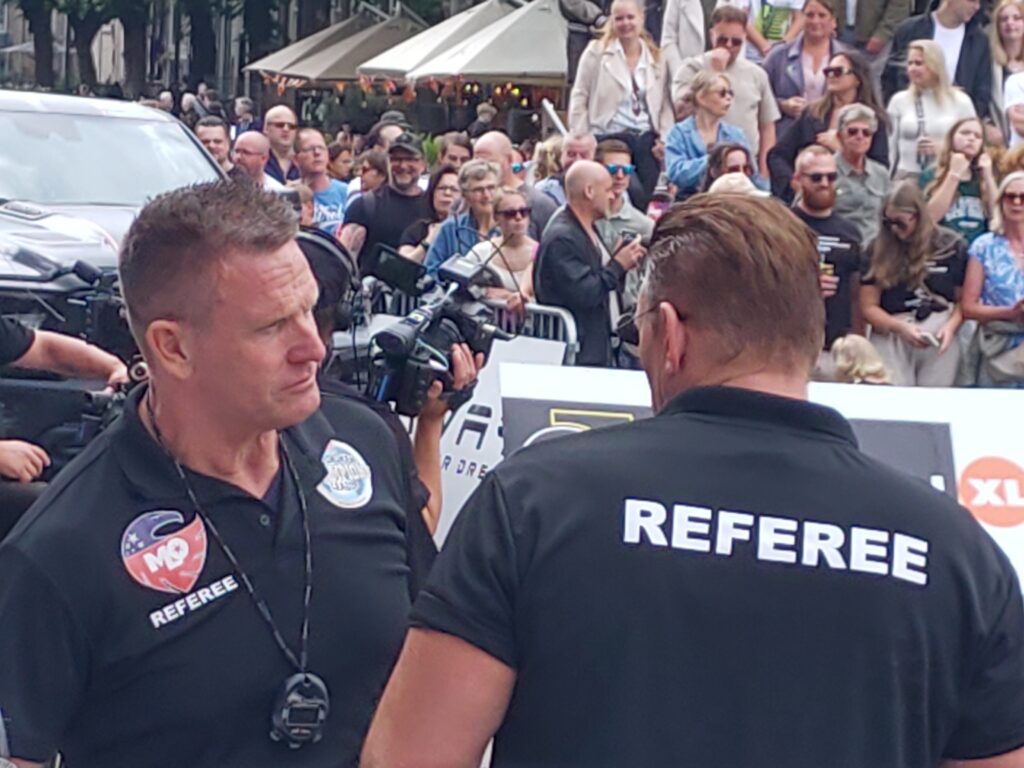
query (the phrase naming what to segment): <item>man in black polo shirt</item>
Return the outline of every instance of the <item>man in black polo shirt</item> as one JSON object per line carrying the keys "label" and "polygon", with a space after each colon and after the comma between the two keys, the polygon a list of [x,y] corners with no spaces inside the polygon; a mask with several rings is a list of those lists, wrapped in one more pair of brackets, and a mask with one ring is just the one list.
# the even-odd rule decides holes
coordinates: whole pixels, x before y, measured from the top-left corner
{"label": "man in black polo shirt", "polygon": [[390,182],[369,195],[361,195],[346,210],[344,224],[338,238],[350,253],[358,254],[361,268],[367,259],[373,257],[379,243],[395,249],[399,246],[402,234],[406,227],[419,220],[431,218],[431,203],[418,184],[423,168],[423,154],[419,141],[411,134],[405,131],[389,145]]}
{"label": "man in black polo shirt", "polygon": [[836,200],[837,163],[833,154],[821,145],[809,145],[798,154],[792,184],[797,197],[793,207],[795,214],[817,234],[821,273],[820,278],[826,313],[824,350],[815,369],[815,378],[834,380],[834,364],[828,351],[836,339],[851,332],[862,333],[863,327],[859,307],[859,292],[861,260],[860,235],[855,225],[832,211]]}
{"label": "man in black polo shirt", "polygon": [[821,347],[824,315],[819,289],[816,245],[808,230],[775,201],[730,195],[703,195],[677,207],[662,218],[649,254],[650,270],[639,300],[640,357],[650,382],[656,417],[531,446],[491,470],[458,519],[413,610],[412,628],[363,748],[363,766],[472,766],[494,733],[493,766],[699,766],[703,768],[935,768],[948,759],[963,767],[1010,768],[1024,761],[1024,599],[1009,559],[969,514],[946,496],[861,454],[849,424],[833,410],[806,402],[808,373]]}
{"label": "man in black polo shirt", "polygon": [[43,763],[59,750],[73,766],[339,766],[354,764],[374,706],[400,645],[409,605],[405,535],[406,483],[388,427],[363,405],[318,393],[317,371],[324,352],[313,316],[317,286],[296,243],[294,215],[286,202],[253,186],[220,182],[167,193],[145,207],[122,244],[121,281],[134,334],[150,366],[151,383],[132,392],[122,417],[64,471],[0,547],[0,704],[11,754],[28,766]]}
{"label": "man in black polo shirt", "polygon": [[574,163],[565,177],[567,204],[552,217],[543,235],[534,272],[535,291],[539,302],[564,307],[572,313],[576,324],[580,347],[576,360],[577,365],[607,366],[612,364],[612,326],[619,314],[621,291],[626,273],[638,265],[646,253],[638,237],[617,243],[611,255],[595,229],[595,222],[606,216],[614,197],[612,178],[605,167],[595,162],[582,160]]}

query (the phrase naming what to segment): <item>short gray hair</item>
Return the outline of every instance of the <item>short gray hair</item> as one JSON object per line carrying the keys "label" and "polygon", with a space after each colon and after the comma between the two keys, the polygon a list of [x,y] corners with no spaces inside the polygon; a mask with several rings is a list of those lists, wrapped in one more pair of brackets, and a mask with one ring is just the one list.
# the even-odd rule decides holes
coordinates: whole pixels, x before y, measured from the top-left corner
{"label": "short gray hair", "polygon": [[869,107],[860,103],[852,103],[841,108],[838,113],[837,123],[837,127],[840,132],[850,123],[857,122],[865,122],[873,134],[878,131],[878,118],[874,111]]}
{"label": "short gray hair", "polygon": [[478,159],[465,162],[460,169],[458,179],[460,188],[465,189],[470,181],[481,181],[488,175],[493,175],[497,181],[501,176],[501,170],[497,164],[486,160]]}

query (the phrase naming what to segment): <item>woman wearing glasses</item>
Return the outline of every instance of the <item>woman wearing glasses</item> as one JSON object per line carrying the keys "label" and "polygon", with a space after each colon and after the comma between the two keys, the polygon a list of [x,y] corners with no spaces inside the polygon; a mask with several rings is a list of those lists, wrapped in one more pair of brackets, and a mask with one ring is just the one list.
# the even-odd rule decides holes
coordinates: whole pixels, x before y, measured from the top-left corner
{"label": "woman wearing glasses", "polygon": [[955,337],[963,318],[959,302],[966,269],[966,242],[956,233],[933,222],[920,189],[913,182],[905,181],[898,184],[884,204],[880,232],[869,248],[870,264],[860,292],[862,315],[871,328],[871,338],[897,386],[952,386],[957,375],[960,356]]}
{"label": "woman wearing glasses", "polygon": [[1024,386],[1020,365],[1006,365],[1008,359],[1000,357],[1019,348],[1024,340],[1024,172],[1016,171],[1004,178],[999,188],[990,232],[980,236],[971,244],[963,295],[964,318],[977,320],[980,325],[967,367],[980,386]]}
{"label": "woman wearing glasses", "polygon": [[[698,188],[697,192],[707,192],[716,179],[726,174],[735,173],[741,173],[754,181],[755,175],[755,168],[753,160],[747,147],[740,143],[726,141],[715,143],[709,148],[707,166],[704,176]],[[758,178],[755,184],[764,182]]]}
{"label": "woman wearing glasses", "polygon": [[647,197],[654,191],[660,171],[658,157],[662,151],[659,142],[668,132],[674,120],[670,93],[671,79],[664,56],[644,28],[643,5],[636,0],[614,0],[601,39],[592,41],[581,56],[569,103],[568,119],[570,132],[591,133],[600,140],[612,136],[628,143],[637,163],[639,180]]}
{"label": "woman wearing glasses", "polygon": [[477,245],[468,253],[469,257],[486,264],[497,274],[501,281],[501,285],[485,289],[487,297],[504,302],[510,311],[522,314],[525,303],[534,301],[533,268],[539,243],[528,235],[531,209],[522,193],[509,187],[502,187],[497,190],[494,200],[494,211],[501,233]]}
{"label": "woman wearing glasses", "polygon": [[435,239],[442,224],[448,217],[459,195],[458,171],[454,165],[445,164],[438,167],[431,176],[426,191],[426,197],[431,203],[431,217],[413,222],[403,231],[398,249],[401,255],[417,262],[422,263]]}
{"label": "woman wearing glasses", "polygon": [[835,10],[832,0],[806,0],[802,7],[803,17],[803,30],[793,41],[773,47],[763,63],[782,115],[776,126],[777,135],[782,136],[792,123],[803,114],[807,106],[825,95],[826,87],[825,69],[830,66],[831,60],[847,48],[831,35],[836,25]]}
{"label": "woman wearing glasses", "polygon": [[[838,131],[839,112],[845,106],[855,103],[862,104],[874,111],[878,124],[887,125],[885,113],[876,97],[868,65],[856,51],[834,55],[823,71],[826,77],[825,94],[808,106],[800,116],[780,137],[778,142],[768,155],[768,160],[773,194],[787,201],[792,201],[793,191],[790,185],[796,157],[803,148],[812,144],[819,144],[835,152],[840,150]],[[887,166],[889,150],[886,130],[875,130],[867,155],[872,159]]]}
{"label": "woman wearing glasses", "polygon": [[969,244],[988,230],[988,220],[996,199],[997,193],[992,161],[984,146],[984,128],[980,119],[970,117],[956,121],[946,136],[937,164],[926,169],[918,179],[928,201],[928,209],[932,218],[960,234]]}
{"label": "woman wearing glasses", "polygon": [[706,68],[697,73],[689,83],[695,112],[671,128],[666,143],[665,164],[668,178],[678,189],[677,199],[682,199],[696,192],[707,168],[708,148],[714,144],[725,141],[747,146],[746,136],[740,127],[724,122],[723,118],[732,104],[733,94],[729,78],[725,75]]}
{"label": "woman wearing glasses", "polygon": [[917,40],[908,45],[906,65],[910,87],[893,95],[887,108],[893,128],[895,151],[894,169],[896,178],[917,178],[937,157],[940,144],[953,125],[960,119],[977,116],[970,96],[950,84],[942,47],[933,40]]}

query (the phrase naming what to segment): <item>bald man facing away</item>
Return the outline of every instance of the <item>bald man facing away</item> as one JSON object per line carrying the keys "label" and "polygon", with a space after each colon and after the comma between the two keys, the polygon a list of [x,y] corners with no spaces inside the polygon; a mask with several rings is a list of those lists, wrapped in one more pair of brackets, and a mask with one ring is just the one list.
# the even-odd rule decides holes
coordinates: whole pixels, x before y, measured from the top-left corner
{"label": "bald man facing away", "polygon": [[595,222],[606,216],[614,197],[612,177],[602,165],[588,160],[579,160],[572,165],[565,177],[567,204],[551,220],[543,236],[534,273],[536,295],[539,302],[563,307],[573,313],[581,346],[576,361],[577,365],[608,366],[613,364],[612,330],[619,316],[619,296],[626,273],[638,265],[645,253],[639,238],[618,241],[610,251],[596,231]]}

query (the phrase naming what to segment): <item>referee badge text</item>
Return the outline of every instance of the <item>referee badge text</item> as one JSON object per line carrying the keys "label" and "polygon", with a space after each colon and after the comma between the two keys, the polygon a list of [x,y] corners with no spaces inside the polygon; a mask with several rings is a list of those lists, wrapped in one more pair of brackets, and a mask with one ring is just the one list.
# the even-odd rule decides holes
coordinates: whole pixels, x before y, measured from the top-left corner
{"label": "referee badge text", "polygon": [[335,506],[344,509],[357,509],[367,505],[373,494],[372,472],[370,467],[356,449],[347,443],[332,439],[327,445],[322,456],[322,463],[328,474],[317,487],[320,494]]}

